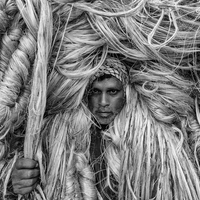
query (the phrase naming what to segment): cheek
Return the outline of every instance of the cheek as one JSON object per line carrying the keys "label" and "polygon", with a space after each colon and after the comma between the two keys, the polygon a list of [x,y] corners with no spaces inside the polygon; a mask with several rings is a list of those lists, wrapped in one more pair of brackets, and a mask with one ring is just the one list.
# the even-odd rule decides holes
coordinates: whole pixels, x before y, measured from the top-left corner
{"label": "cheek", "polygon": [[93,97],[89,97],[91,98],[88,98],[88,106],[89,110],[93,113],[93,111],[94,111],[96,106],[94,105],[97,105],[97,99]]}
{"label": "cheek", "polygon": [[111,106],[112,104],[112,109],[115,114],[118,114],[122,109],[125,103],[125,101],[124,97],[121,97],[117,98],[113,100]]}

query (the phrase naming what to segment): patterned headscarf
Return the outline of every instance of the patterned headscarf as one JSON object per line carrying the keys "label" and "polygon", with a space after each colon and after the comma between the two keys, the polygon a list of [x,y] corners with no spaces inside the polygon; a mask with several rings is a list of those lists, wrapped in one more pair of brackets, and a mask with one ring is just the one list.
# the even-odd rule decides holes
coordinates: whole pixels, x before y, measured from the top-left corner
{"label": "patterned headscarf", "polygon": [[124,87],[128,84],[129,80],[128,76],[128,72],[125,66],[119,59],[111,57],[108,57],[103,64],[95,74],[90,78],[89,85],[90,85],[98,78],[104,75],[105,74],[111,75],[115,77],[122,82],[123,87],[126,88]]}

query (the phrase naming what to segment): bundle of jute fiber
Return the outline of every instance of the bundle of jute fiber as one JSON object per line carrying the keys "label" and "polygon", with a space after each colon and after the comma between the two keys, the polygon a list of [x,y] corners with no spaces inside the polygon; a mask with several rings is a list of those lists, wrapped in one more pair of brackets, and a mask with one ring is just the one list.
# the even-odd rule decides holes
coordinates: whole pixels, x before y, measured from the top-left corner
{"label": "bundle of jute fiber", "polygon": [[[16,149],[21,149],[23,144],[21,140],[23,136],[23,129],[19,130],[24,122],[26,115],[30,92],[30,79],[31,67],[33,63],[35,56],[35,52],[36,40],[32,32],[30,32],[23,20],[22,16],[17,10],[17,4],[13,1],[3,1],[2,4],[1,11],[3,18],[1,18],[1,23],[8,23],[3,26],[8,28],[4,30],[5,33],[1,39],[0,52],[0,65],[1,69],[0,80],[0,108],[1,112],[0,117],[0,123],[1,125],[0,130],[1,146],[0,169],[8,162],[7,168],[3,170],[9,170],[11,165],[8,163],[12,163],[12,158],[15,153]],[[1,184],[8,183],[3,181],[7,173],[1,172]],[[7,18],[4,20],[5,16]]]}
{"label": "bundle of jute fiber", "polygon": [[[0,36],[1,36],[5,33],[8,27],[10,22],[14,19],[15,15],[18,11],[18,9],[16,5],[14,0],[13,1],[9,1],[3,0],[0,3],[0,20],[1,18],[0,27]],[[1,40],[1,37],[0,38]]]}
{"label": "bundle of jute fiber", "polygon": [[[47,70],[49,55],[51,49],[52,35],[53,30],[52,25],[52,14],[50,5],[48,1],[38,1],[31,3],[27,2],[26,7],[28,9],[23,9],[24,15],[27,16],[30,8],[34,11],[34,6],[36,6],[38,12],[39,10],[39,15],[40,19],[38,24],[37,37],[37,51],[36,58],[34,62],[34,66],[32,80],[32,89],[30,97],[28,117],[26,131],[24,146],[24,157],[38,160],[40,169],[41,177],[41,183],[45,184],[44,170],[40,137],[41,139],[40,131],[42,126],[43,120],[43,116],[45,111],[46,103],[47,79]],[[37,199],[46,199],[45,195],[43,194],[42,190],[38,184],[38,186],[33,194],[32,198]]]}
{"label": "bundle of jute fiber", "polygon": [[44,130],[44,143],[45,141],[44,149],[49,149],[45,154],[48,161],[46,181],[47,183],[44,189],[47,199],[97,199],[97,193],[94,182],[94,175],[89,164],[89,155],[90,133],[91,120],[90,119],[90,114],[86,107],[83,105],[77,109],[70,112],[60,113],[55,116],[54,115],[49,117],[46,122],[47,123]]}
{"label": "bundle of jute fiber", "polygon": [[[32,49],[22,50],[29,54],[27,61],[12,65],[13,73],[19,80],[14,83],[15,77],[10,75],[14,88],[27,87],[26,98],[21,110],[9,110],[3,103],[11,101],[13,97],[21,97],[22,93],[13,94],[2,100],[2,109],[8,111],[8,116],[2,111],[2,127],[0,148],[3,155],[1,161],[2,165],[1,174],[2,186],[5,199],[11,172],[17,157],[23,156],[38,160],[40,168],[41,180],[36,190],[31,194],[21,197],[25,199],[93,199],[111,197],[108,193],[104,194],[108,190],[113,191],[115,199],[199,199],[199,177],[193,161],[194,159],[186,140],[190,137],[195,150],[199,148],[194,138],[198,138],[199,131],[196,127],[199,123],[194,113],[194,98],[193,88],[197,87],[192,77],[180,77],[181,70],[197,70],[196,57],[199,50],[198,9],[199,2],[182,1],[177,3],[173,1],[129,1],[125,3],[118,1],[78,1],[56,0],[49,2],[45,0],[24,1],[18,0],[12,3],[17,16],[13,22],[16,32],[2,29],[5,34],[2,40],[1,50],[6,41],[6,37],[10,35],[12,45],[21,50],[20,43],[16,42],[26,35],[24,29],[33,39]],[[131,85],[126,88],[126,105],[107,132],[104,132],[104,144],[102,144],[102,163],[106,161],[107,176],[102,180],[100,194],[96,187],[93,170],[90,161],[91,126],[95,126],[92,117],[83,100],[89,79],[95,74],[107,58],[107,54],[120,58],[128,63],[131,70]],[[11,62],[14,53],[10,50],[8,54],[1,52],[1,59],[8,55],[2,66],[3,78]],[[6,151],[10,138],[14,138],[16,133],[22,137],[23,142]],[[0,94],[8,94],[14,90],[6,85],[6,93],[2,90]],[[16,72],[27,62],[32,63],[23,70]],[[140,63],[136,66],[136,60],[145,61]],[[5,1],[3,6],[7,5],[10,1]],[[19,85],[21,78],[24,83]],[[26,57],[20,54],[20,58]]]}
{"label": "bundle of jute fiber", "polygon": [[[113,47],[113,50],[124,55],[130,59],[145,60],[149,60],[153,59],[161,61],[165,64],[176,67],[184,67],[184,69],[193,67],[197,67],[193,62],[196,57],[195,53],[199,52],[199,12],[198,12],[200,3],[197,1],[166,1],[153,0],[151,1],[143,0],[133,1],[124,2],[118,1],[95,1],[92,5],[76,3],[73,6],[88,12],[88,19],[93,25],[99,33],[104,35],[109,45]],[[191,66],[187,65],[191,62]]]}
{"label": "bundle of jute fiber", "polygon": [[[51,44],[51,21],[51,14],[48,3],[47,1],[36,2],[28,1],[24,5],[24,2],[19,0],[15,2],[20,12],[16,13],[15,18],[12,22],[12,24],[7,31],[10,34],[5,34],[2,40],[1,51],[1,57],[3,65],[1,65],[3,74],[1,78],[0,90],[1,96],[0,103],[1,111],[1,131],[2,149],[6,148],[7,143],[8,145],[8,152],[7,159],[9,154],[19,154],[20,151],[16,151],[18,147],[11,147],[11,143],[8,143],[9,139],[15,137],[16,130],[18,128],[23,124],[24,119],[27,114],[27,108],[29,103],[28,122],[19,132],[23,138],[23,130],[27,128],[24,146],[24,151],[23,155],[28,158],[35,158],[35,151],[39,143],[38,138],[39,138],[41,119],[40,119],[44,112],[46,95],[46,72],[49,49],[48,48]],[[17,156],[13,156],[15,158],[8,160],[13,164],[9,164],[2,169],[1,180],[6,180],[0,184],[8,185],[9,179],[8,179]],[[41,20],[39,22],[37,12],[40,16]],[[16,138],[19,140],[20,135],[17,135]],[[42,155],[39,153],[38,161]],[[36,197],[39,198],[37,193],[35,193]],[[6,194],[6,188],[3,192]],[[2,162],[7,163],[4,159]],[[37,128],[33,128],[35,124]],[[30,104],[29,101],[29,96],[30,98]]]}

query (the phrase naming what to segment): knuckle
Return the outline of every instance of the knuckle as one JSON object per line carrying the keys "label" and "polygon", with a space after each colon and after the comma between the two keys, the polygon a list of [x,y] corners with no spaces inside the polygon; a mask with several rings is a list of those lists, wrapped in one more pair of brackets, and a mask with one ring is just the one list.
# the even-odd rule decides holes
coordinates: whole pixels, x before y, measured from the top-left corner
{"label": "knuckle", "polygon": [[12,176],[11,179],[12,185],[18,185],[18,184],[20,180],[17,176]]}
{"label": "knuckle", "polygon": [[13,192],[17,194],[21,193],[20,192],[19,188],[15,186],[13,186]]}
{"label": "knuckle", "polygon": [[20,181],[18,181],[14,179],[13,178],[12,183],[13,187],[19,184],[17,183]]}
{"label": "knuckle", "polygon": [[15,164],[15,168],[20,168],[20,167],[22,164],[21,165],[22,161],[21,159],[18,159]]}

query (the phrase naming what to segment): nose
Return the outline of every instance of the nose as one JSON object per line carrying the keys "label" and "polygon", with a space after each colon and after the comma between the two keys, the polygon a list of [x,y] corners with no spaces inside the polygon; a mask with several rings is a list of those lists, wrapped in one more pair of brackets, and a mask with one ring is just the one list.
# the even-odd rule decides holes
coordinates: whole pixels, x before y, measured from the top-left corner
{"label": "nose", "polygon": [[102,93],[100,96],[99,104],[104,107],[109,105],[109,99],[107,94],[106,93]]}

